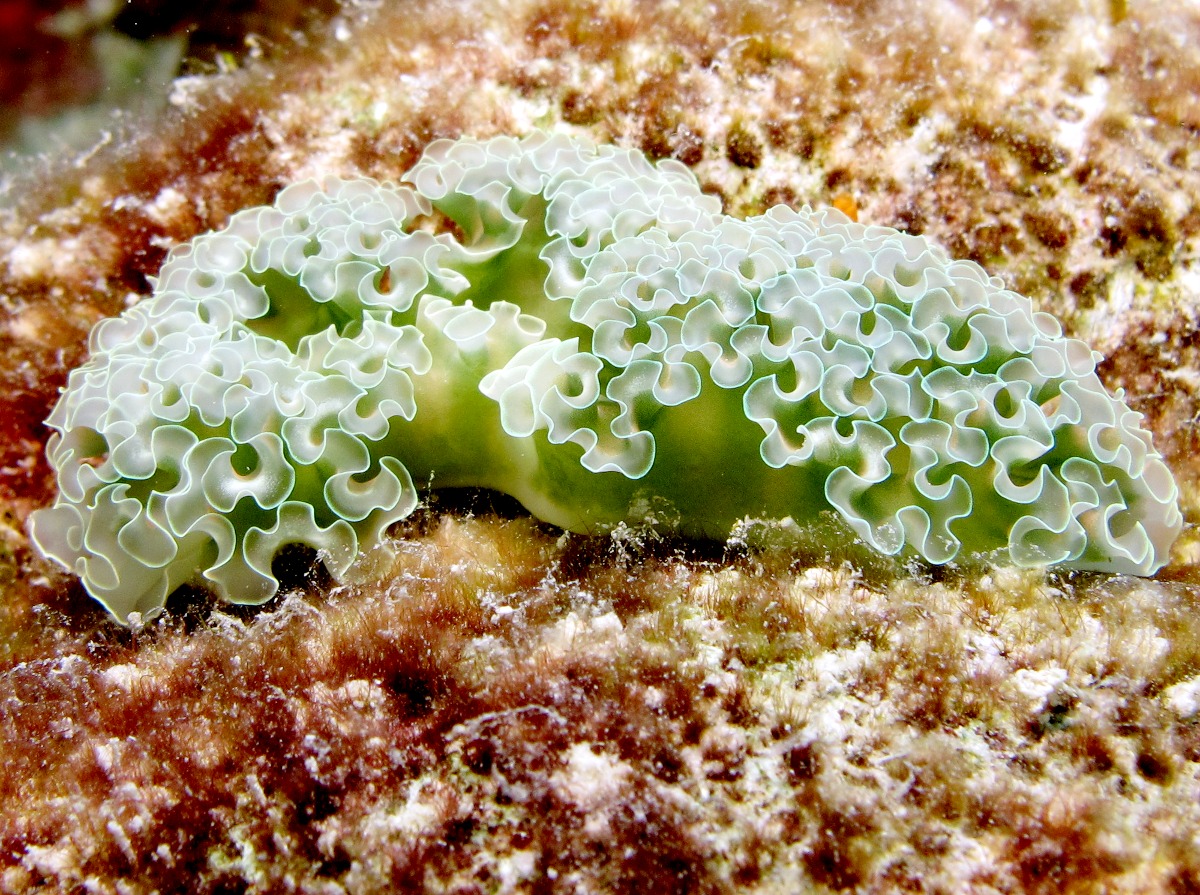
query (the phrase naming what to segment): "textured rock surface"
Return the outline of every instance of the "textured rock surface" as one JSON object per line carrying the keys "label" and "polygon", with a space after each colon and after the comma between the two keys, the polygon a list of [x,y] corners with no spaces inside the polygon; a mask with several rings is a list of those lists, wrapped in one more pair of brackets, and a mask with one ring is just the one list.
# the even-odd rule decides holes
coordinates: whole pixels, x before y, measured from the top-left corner
{"label": "textured rock surface", "polygon": [[489,135],[562,125],[687,163],[730,213],[749,215],[778,202],[832,204],[862,220],[925,232],[959,256],[977,259],[1106,355],[1100,377],[1144,413],[1180,483],[1186,519],[1196,513],[1197,274],[1200,11],[1179,3],[918,3],[900,20],[878,4],[497,3],[415,3],[364,22],[349,7],[310,48],[229,73],[176,82],[173,113],[144,132],[131,128],[91,154],[46,166],[9,186],[1,214],[0,493],[5,511],[0,612],[0,890],[187,891],[632,891],[1187,892],[1200,885],[1200,658],[1195,535],[1187,531],[1156,581],[996,570],[967,576],[870,562],[848,544],[787,553],[649,540],[629,531],[598,541],[541,528],[485,494],[419,515],[403,528],[394,570],[379,587],[335,589],[298,554],[278,565],[293,593],[259,611],[234,614],[181,604],[148,630],[120,632],[70,579],[31,556],[23,519],[52,496],[41,423],[95,322],[146,292],[166,249],[272,198],[281,185],[321,173],[396,179],[434,136]]}

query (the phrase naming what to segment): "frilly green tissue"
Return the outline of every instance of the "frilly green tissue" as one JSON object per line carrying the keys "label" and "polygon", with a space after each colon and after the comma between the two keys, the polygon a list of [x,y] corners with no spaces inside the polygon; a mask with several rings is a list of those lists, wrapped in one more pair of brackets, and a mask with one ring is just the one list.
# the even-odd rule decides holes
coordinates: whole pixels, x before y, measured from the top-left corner
{"label": "frilly green tissue", "polygon": [[522,139],[437,141],[398,186],[330,177],[287,187],[271,207],[250,209],[172,252],[148,298],[92,331],[90,360],[74,372],[48,423],[59,498],[31,518],[31,538],[44,554],[72,570],[119,621],[153,616],[180,584],[203,585],[232,603],[259,604],[278,591],[271,561],[287,544],[311,545],[337,581],[369,578],[392,557],[385,531],[418,504],[415,484],[492,487],[513,495],[539,518],[572,531],[599,531],[631,518],[651,499],[671,506],[684,534],[725,537],[746,517],[809,520],[832,508],[873,549],[943,564],[965,556],[1147,575],[1161,567],[1181,526],[1176,484],[1136,413],[1096,378],[1096,354],[973,263],[952,260],[924,238],[850,222],[837,212],[777,207],[748,221],[728,218],[683,165],[568,137],[539,135]]}

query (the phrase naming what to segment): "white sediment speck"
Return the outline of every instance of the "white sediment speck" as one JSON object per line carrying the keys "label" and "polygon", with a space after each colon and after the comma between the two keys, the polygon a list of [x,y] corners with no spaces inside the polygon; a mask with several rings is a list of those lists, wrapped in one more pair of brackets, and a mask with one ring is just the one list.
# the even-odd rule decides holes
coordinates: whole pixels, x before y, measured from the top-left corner
{"label": "white sediment speck", "polygon": [[1020,669],[1009,678],[1007,684],[1020,696],[1034,704],[1042,705],[1067,681],[1068,675],[1064,668],[1053,666],[1034,669],[1030,668]]}
{"label": "white sediment speck", "polygon": [[1165,689],[1161,694],[1161,698],[1165,706],[1182,720],[1190,719],[1200,713],[1200,674],[1175,684]]}
{"label": "white sediment speck", "polygon": [[106,669],[100,674],[105,681],[127,692],[131,690],[135,682],[147,676],[147,672],[132,664],[117,664]]}
{"label": "white sediment speck", "polygon": [[624,634],[623,627],[618,617],[612,612],[589,619],[582,618],[573,610],[548,629],[542,641],[542,647],[549,655],[558,657],[565,656],[585,643],[593,651],[602,646],[617,648],[623,640]]}
{"label": "white sediment speck", "polygon": [[591,743],[577,743],[568,750],[566,766],[552,775],[551,784],[559,798],[585,812],[593,811],[617,798],[621,792],[625,781],[633,771],[627,763],[605,753],[594,752]]}
{"label": "white sediment speck", "polygon": [[380,815],[372,816],[368,823],[375,833],[399,834],[409,838],[434,830],[441,813],[437,805],[425,799],[420,780],[414,780],[409,784],[406,802],[396,810]]}

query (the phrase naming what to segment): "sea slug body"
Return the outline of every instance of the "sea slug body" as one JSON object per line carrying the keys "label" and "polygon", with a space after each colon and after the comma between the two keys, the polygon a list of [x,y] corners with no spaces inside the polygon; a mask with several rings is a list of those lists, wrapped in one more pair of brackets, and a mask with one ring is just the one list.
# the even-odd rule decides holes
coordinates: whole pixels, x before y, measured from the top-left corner
{"label": "sea slug body", "polygon": [[851,222],[837,212],[778,207],[747,221],[726,217],[683,165],[565,136],[537,134],[523,139],[436,141],[399,186],[330,177],[287,187],[271,207],[251,209],[171,252],[149,297],[92,331],[90,360],[74,372],[51,415],[48,453],[61,489],[55,504],[32,515],[31,537],[42,552],[74,572],[118,621],[156,614],[175,587],[195,582],[238,604],[264,602],[278,590],[271,561],[289,543],[315,547],[336,580],[361,580],[390,558],[386,529],[417,506],[415,484],[488,486],[514,495],[537,517],[572,531],[595,531],[628,520],[649,496],[672,506],[683,534],[724,537],[745,517],[809,520],[832,508],[870,546],[886,554],[914,554],[936,565],[974,555],[1119,573],[1150,574],[1162,566],[1182,523],[1175,482],[1133,410],[1099,383],[1094,352],[973,263],[953,260],[924,238]]}

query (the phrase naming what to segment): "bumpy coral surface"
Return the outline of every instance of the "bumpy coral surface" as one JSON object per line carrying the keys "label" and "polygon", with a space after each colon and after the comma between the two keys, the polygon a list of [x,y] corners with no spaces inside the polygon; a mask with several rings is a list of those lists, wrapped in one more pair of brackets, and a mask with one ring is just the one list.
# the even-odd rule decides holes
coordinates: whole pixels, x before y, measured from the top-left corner
{"label": "bumpy coral surface", "polygon": [[649,161],[638,152],[540,133],[525,139],[435,141],[399,187],[332,177],[287,188],[272,207],[251,209],[171,254],[150,298],[93,330],[90,361],[74,373],[53,415],[49,455],[61,488],[56,505],[33,516],[32,537],[45,553],[69,567],[117,618],[155,614],[176,587],[196,580],[234,603],[262,603],[277,592],[272,560],[289,543],[316,547],[336,580],[361,578],[392,557],[383,531],[415,509],[418,485],[475,485],[505,490],[546,521],[576,532],[603,529],[665,505],[683,533],[724,537],[746,516],[808,520],[831,508],[872,548],[943,563],[964,555],[995,554],[1022,566],[1062,563],[1083,569],[1149,574],[1160,568],[1181,525],[1176,485],[1135,413],[1096,378],[1097,355],[972,262],[955,261],[923,238],[853,223],[838,212],[778,207],[745,221],[726,217],[681,163]]}

